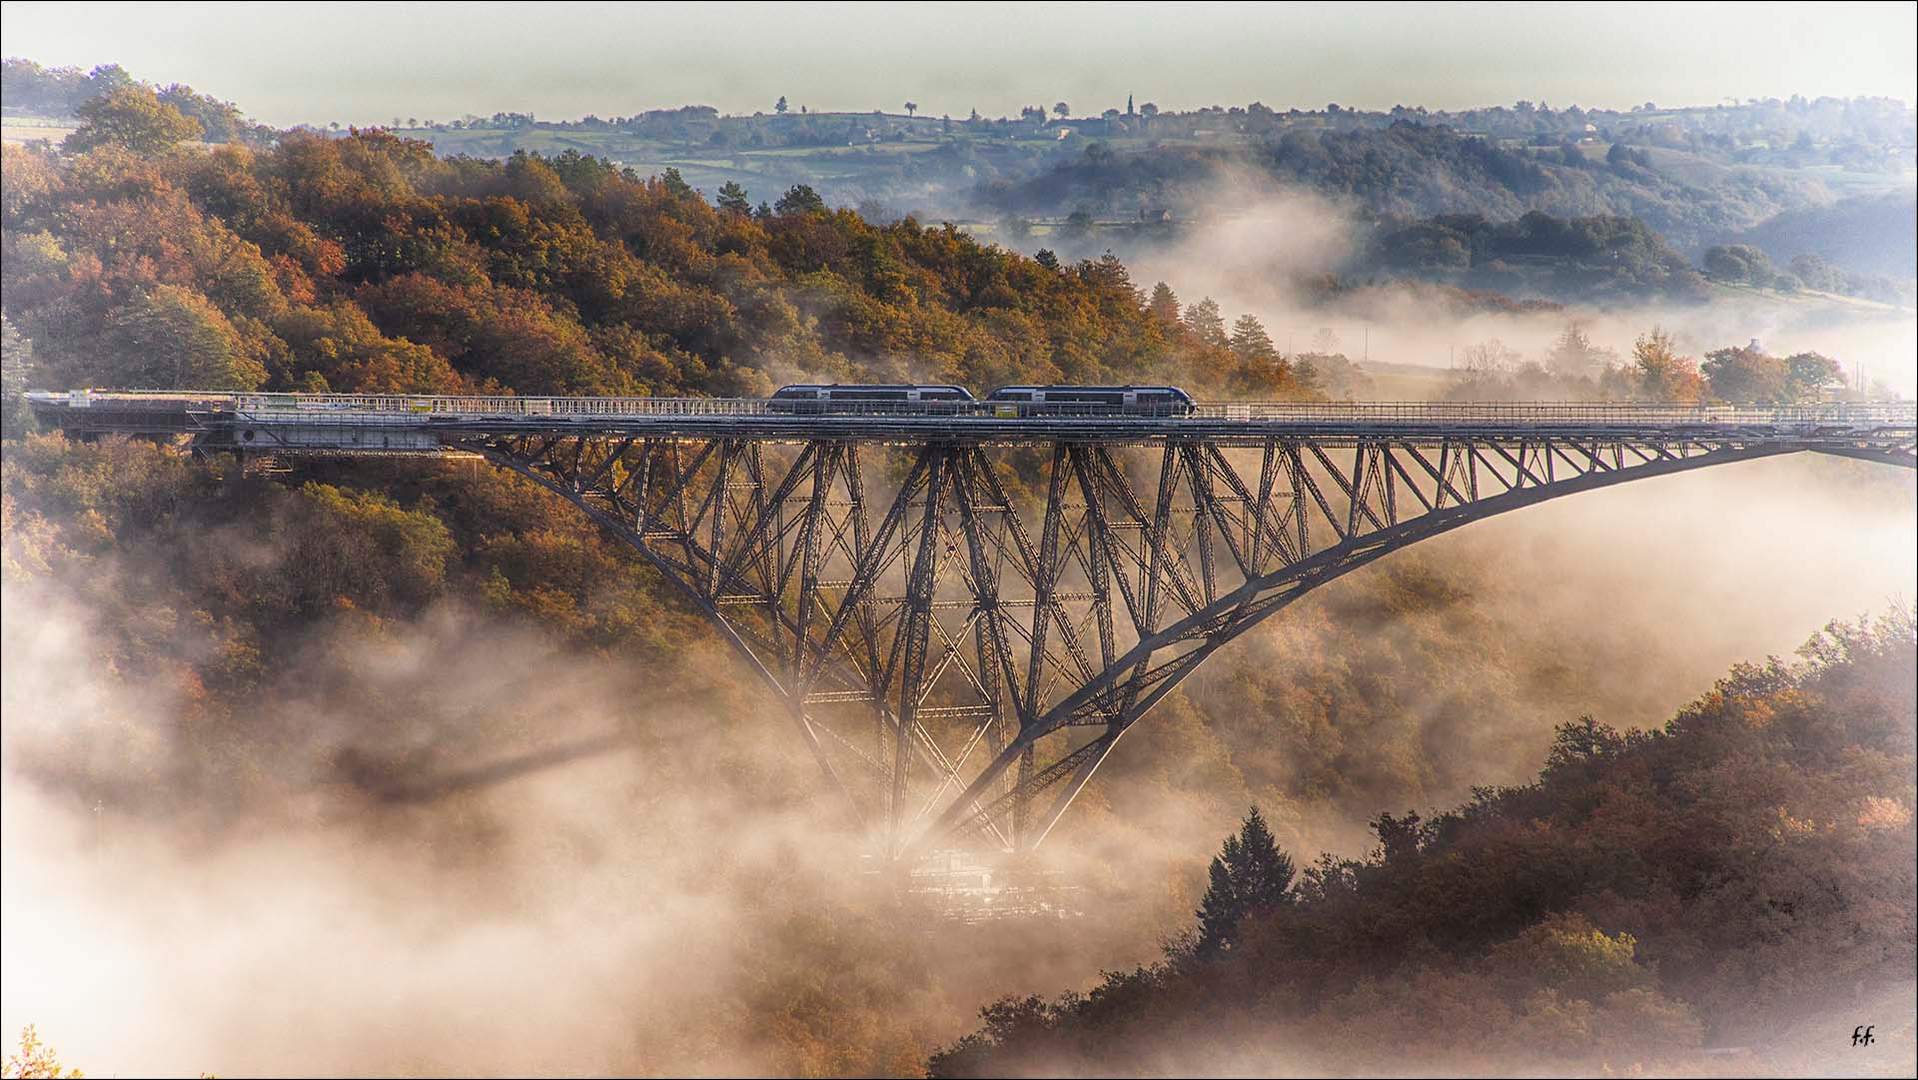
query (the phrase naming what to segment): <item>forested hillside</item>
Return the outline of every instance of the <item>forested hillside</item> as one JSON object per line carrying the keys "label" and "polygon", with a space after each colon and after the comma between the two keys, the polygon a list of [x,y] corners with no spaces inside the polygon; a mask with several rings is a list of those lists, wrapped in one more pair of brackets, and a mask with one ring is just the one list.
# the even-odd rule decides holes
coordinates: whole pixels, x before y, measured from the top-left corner
{"label": "forested hillside", "polygon": [[1008,381],[1180,381],[1202,392],[1301,393],[1284,364],[1248,361],[1148,312],[1115,259],[1061,267],[985,246],[951,228],[871,224],[799,187],[760,215],[742,202],[715,207],[671,173],[647,180],[580,154],[487,161],[435,158],[429,146],[372,130],[341,139],[292,133],[267,150],[228,145],[205,152],[169,152],[152,137],[175,111],[151,96],[74,137],[89,147],[96,127],[111,133],[86,152],[63,154],[6,147],[5,313],[32,342],[47,385],[123,384],[354,391],[510,390],[533,393],[758,395],[794,378],[953,381],[984,388]]}
{"label": "forested hillside", "polygon": [[1439,1073],[1579,1074],[1808,1067],[1813,1060],[1839,1061],[1853,1013],[1881,1025],[1889,1056],[1858,1065],[1887,1075],[1912,1065],[1910,981],[1914,962],[1914,632],[1908,612],[1870,625],[1836,624],[1802,648],[1798,664],[1742,665],[1658,730],[1621,733],[1589,719],[1561,726],[1536,783],[1478,790],[1469,804],[1430,819],[1384,812],[1372,822],[1378,846],[1364,859],[1323,858],[1297,869],[1255,812],[1214,863],[1196,927],[1158,963],[1107,975],[1089,994],[1004,999],[983,1011],[985,1027],[932,1058],[933,1076],[1269,1074],[1390,1071],[1408,1059]]}
{"label": "forested hillside", "polygon": [[1682,248],[1692,248],[1726,231],[1747,228],[1783,210],[1817,202],[1822,191],[1815,181],[1761,170],[1722,171],[1709,183],[1686,182],[1682,171],[1659,167],[1677,152],[1616,145],[1608,152],[1569,141],[1546,148],[1510,147],[1446,127],[1402,121],[1385,128],[1280,130],[1244,148],[1162,147],[1129,152],[1091,152],[1023,182],[993,191],[992,205],[1006,212],[1033,213],[1052,206],[1083,206],[1098,212],[1130,214],[1140,206],[1170,208],[1183,217],[1231,213],[1235,187],[1249,176],[1265,183],[1290,185],[1351,201],[1368,212],[1414,217],[1464,213],[1508,220],[1534,210],[1561,217],[1616,215],[1639,218]]}
{"label": "forested hillside", "polygon": [[[1782,266],[1806,255],[1861,274],[1881,276],[1892,282],[1909,283],[1918,260],[1918,206],[1909,191],[1848,198],[1828,206],[1786,211],[1734,238],[1759,247]],[[1806,282],[1813,287],[1826,287],[1828,280]]]}
{"label": "forested hillside", "polygon": [[1619,215],[1563,220],[1532,210],[1512,221],[1498,223],[1476,214],[1442,215],[1424,220],[1380,219],[1367,230],[1352,272],[1439,280],[1503,294],[1578,297],[1594,300],[1653,297],[1696,302],[1706,293],[1704,279],[1665,239],[1639,219]]}
{"label": "forested hillside", "polygon": [[[645,177],[673,170],[706,191],[769,207],[794,186],[807,186],[833,206],[857,207],[869,222],[953,220],[1003,245],[1091,259],[1110,249],[1129,262],[1182,237],[1194,223],[1234,221],[1276,189],[1329,199],[1364,227],[1394,230],[1408,220],[1478,218],[1509,230],[1525,215],[1547,215],[1560,231],[1603,235],[1599,260],[1580,248],[1528,250],[1529,266],[1508,261],[1473,285],[1570,302],[1644,295],[1693,301],[1704,297],[1684,260],[1699,261],[1710,244],[1753,242],[1781,266],[1809,255],[1832,265],[1805,286],[1908,305],[1914,268],[1907,229],[1873,227],[1911,221],[1912,118],[1908,105],[1887,99],[1794,98],[1690,108],[1558,109],[1532,102],[1456,111],[1404,106],[1370,112],[1339,107],[1274,109],[1263,104],[1170,111],[1153,105],[1079,112],[1065,102],[1024,106],[1018,118],[930,116],[890,111],[819,113],[798,102],[749,115],[725,115],[703,104],[557,122],[518,112],[444,119],[393,116],[376,122],[445,156],[506,159],[518,152],[597,157]],[[118,66],[51,69],[21,57],[5,60],[7,113],[78,122],[108,97],[121,102],[142,86]],[[269,145],[279,134],[247,119],[235,105],[179,85],[150,88],[189,120],[195,139]],[[1431,278],[1435,268],[1356,258],[1314,269]],[[1595,223],[1624,220],[1655,244]],[[302,128],[323,136],[329,124]]]}

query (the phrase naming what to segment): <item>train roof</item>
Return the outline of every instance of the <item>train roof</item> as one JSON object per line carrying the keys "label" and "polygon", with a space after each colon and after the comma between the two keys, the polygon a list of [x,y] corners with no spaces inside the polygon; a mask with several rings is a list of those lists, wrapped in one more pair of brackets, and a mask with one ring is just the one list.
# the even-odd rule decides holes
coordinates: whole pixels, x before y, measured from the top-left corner
{"label": "train roof", "polygon": [[1168,384],[1013,384],[1008,384],[993,388],[992,393],[1008,390],[1062,390],[1085,391],[1114,391],[1161,390],[1172,391],[1183,394],[1187,393],[1183,388]]}
{"label": "train roof", "polygon": [[905,383],[869,384],[816,384],[796,383],[780,387],[780,391],[797,389],[818,390],[857,389],[874,390],[939,389],[958,390],[971,394],[967,387],[954,384],[927,384]]}

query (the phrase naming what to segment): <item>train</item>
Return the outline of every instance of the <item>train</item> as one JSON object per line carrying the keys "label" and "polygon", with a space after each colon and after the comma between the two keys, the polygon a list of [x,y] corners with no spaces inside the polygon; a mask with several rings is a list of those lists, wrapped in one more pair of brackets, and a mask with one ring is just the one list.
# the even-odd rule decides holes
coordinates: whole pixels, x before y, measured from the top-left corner
{"label": "train", "polygon": [[1097,386],[1048,385],[1010,385],[991,390],[984,402],[990,415],[1003,417],[1118,415],[1122,416],[1181,417],[1190,415],[1198,406],[1190,394],[1179,387],[1152,385]]}
{"label": "train", "polygon": [[474,416],[552,416],[559,419],[629,413],[699,413],[748,415],[759,410],[788,415],[907,415],[1005,419],[1036,417],[1187,417],[1198,409],[1192,396],[1179,387],[1158,385],[1006,385],[978,399],[965,387],[952,384],[792,384],[780,388],[762,403],[721,399],[658,399],[249,393],[118,390],[31,391],[26,396],[34,408],[145,413],[164,412],[180,416],[244,412],[297,412],[312,415],[365,412],[425,414],[427,420],[453,424]]}
{"label": "train", "polygon": [[965,414],[975,411],[980,402],[964,387],[947,384],[792,384],[780,388],[767,400],[770,411],[807,415],[834,413],[932,413]]}
{"label": "train", "polygon": [[769,410],[804,415],[894,413],[981,416],[1000,418],[1092,416],[1184,417],[1198,407],[1191,395],[1177,386],[1149,385],[1099,386],[1063,385],[1009,385],[994,389],[981,401],[963,387],[949,384],[792,384],[779,388],[768,401]]}

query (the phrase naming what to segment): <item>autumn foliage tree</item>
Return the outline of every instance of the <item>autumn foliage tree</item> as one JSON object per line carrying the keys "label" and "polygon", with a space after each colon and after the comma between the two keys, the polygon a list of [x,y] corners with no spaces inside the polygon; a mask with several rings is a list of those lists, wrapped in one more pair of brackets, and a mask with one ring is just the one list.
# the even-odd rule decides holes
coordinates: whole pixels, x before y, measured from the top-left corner
{"label": "autumn foliage tree", "polygon": [[[341,392],[499,392],[613,394],[760,394],[795,378],[953,381],[985,389],[1002,381],[1177,382],[1201,393],[1287,397],[1311,393],[1287,368],[1233,354],[1225,337],[1153,315],[1116,257],[1067,265],[983,245],[954,227],[869,221],[795,185],[763,213],[749,212],[743,188],[722,187],[715,207],[673,173],[647,179],[590,156],[516,154],[501,162],[436,158],[429,145],[375,129],[333,138],[290,132],[266,149],[227,146],[196,155],[161,152],[183,128],[132,86],[64,154],[5,147],[4,312],[33,343],[47,379],[67,385],[126,385],[130,380]],[[195,344],[148,356],[141,334],[172,322]]]}
{"label": "autumn foliage tree", "polygon": [[59,1060],[57,1051],[40,1040],[34,1025],[27,1025],[22,1031],[18,1049],[6,1057],[0,1076],[10,1080],[78,1080],[85,1075],[79,1070],[65,1068]]}
{"label": "autumn foliage tree", "polygon": [[[1912,721],[1918,701],[1910,676],[1918,651],[1912,612],[1832,625],[1802,648],[1796,663],[1742,664],[1658,730],[1619,732],[1589,716],[1560,725],[1535,783],[1477,791],[1470,803],[1434,816],[1380,814],[1372,824],[1379,845],[1363,859],[1322,856],[1282,895],[1262,823],[1251,816],[1214,862],[1198,935],[1224,948],[1172,949],[1163,963],[1107,974],[1090,993],[1002,999],[982,1013],[983,1026],[931,1058],[932,1076],[1134,1073],[1142,1060],[1167,1073],[1389,1071],[1409,1060],[1444,1074],[1695,1070],[1703,1045],[1760,1045],[1803,1016],[1910,984],[1915,849]],[[1263,908],[1242,903],[1251,879],[1272,883]],[[1385,1045],[1353,1040],[1352,1031],[1391,1032]]]}
{"label": "autumn foliage tree", "polygon": [[1637,339],[1634,345],[1630,373],[1634,398],[1642,401],[1689,404],[1698,402],[1704,394],[1705,385],[1694,359],[1679,354],[1670,335],[1661,329],[1655,328]]}
{"label": "autumn foliage tree", "polygon": [[1844,383],[1842,371],[1836,361],[1815,352],[1798,353],[1788,357],[1776,357],[1766,352],[1754,341],[1747,346],[1724,348],[1707,353],[1700,370],[1707,380],[1713,397],[1730,403],[1787,404],[1815,401]]}

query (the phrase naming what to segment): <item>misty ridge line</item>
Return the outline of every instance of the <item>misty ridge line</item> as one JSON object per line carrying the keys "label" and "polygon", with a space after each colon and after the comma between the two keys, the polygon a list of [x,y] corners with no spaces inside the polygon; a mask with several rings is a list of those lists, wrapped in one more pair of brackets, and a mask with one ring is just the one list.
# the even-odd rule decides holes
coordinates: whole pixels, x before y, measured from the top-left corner
{"label": "misty ridge line", "polygon": [[[1023,104],[1019,119],[1059,125],[1078,125],[1119,116],[1127,120],[1172,121],[1184,117],[1334,116],[1365,117],[1412,115],[1435,122],[1459,122],[1468,127],[1486,114],[1551,117],[1555,111],[1545,103],[1522,99],[1510,104],[1484,102],[1478,105],[1428,109],[1422,105],[1318,107],[1301,109],[1295,105],[1274,108],[1259,102],[1229,107],[1215,104],[1163,108],[1148,100],[1139,108],[1090,107],[1095,111],[1076,110],[1064,101],[1042,106]],[[15,107],[36,115],[68,116],[76,105],[104,90],[136,81],[120,63],[74,64],[48,67],[17,53],[6,58],[14,77]],[[786,93],[759,110],[728,112],[696,102],[657,106],[626,117],[614,116],[604,121],[591,112],[569,120],[540,120],[560,127],[585,127],[672,115],[710,116],[725,119],[771,119],[797,121],[803,118],[877,117],[935,127],[951,123],[950,112],[926,113],[914,102],[910,109],[892,101],[879,108],[812,109],[801,95]],[[1695,113],[1722,117],[1727,109],[1762,105],[1823,106],[1852,103],[1881,103],[1910,110],[1913,101],[1885,95],[1807,95],[1790,93],[1736,101],[1727,99],[1658,105],[1651,103],[1584,109],[1574,105],[1556,111],[1578,118],[1606,118]],[[462,126],[484,121],[497,124],[532,123],[534,113],[503,109],[486,116],[468,113],[453,121],[395,117],[392,127]],[[280,130],[330,126],[328,121],[289,124]],[[236,109],[231,101],[208,96],[213,104]],[[990,121],[1001,124],[1010,122],[1010,114],[1002,112]],[[973,123],[983,118],[975,108],[968,113]],[[373,120],[359,127],[382,127],[382,120]]]}

